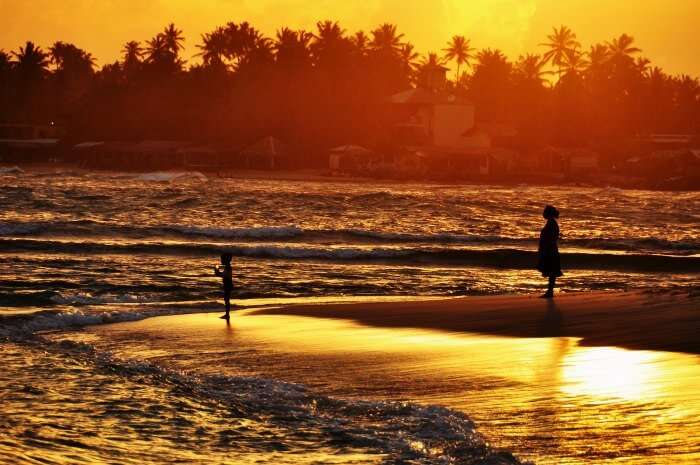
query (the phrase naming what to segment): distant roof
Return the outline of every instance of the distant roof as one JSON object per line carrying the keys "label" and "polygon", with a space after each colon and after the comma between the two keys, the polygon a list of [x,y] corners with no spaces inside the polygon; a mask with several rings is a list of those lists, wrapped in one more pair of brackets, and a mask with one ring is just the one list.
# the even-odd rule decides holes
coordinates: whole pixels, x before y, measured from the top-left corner
{"label": "distant roof", "polygon": [[471,105],[472,102],[454,95],[439,94],[424,88],[416,88],[398,93],[391,96],[387,99],[390,103],[408,105],[427,105],[450,104],[458,104]]}
{"label": "distant roof", "polygon": [[74,145],[73,149],[85,149],[94,147],[99,146],[103,146],[106,142],[90,141],[88,142],[84,142]]}
{"label": "distant roof", "polygon": [[61,140],[54,138],[45,138],[41,139],[0,139],[0,145],[19,146],[45,146],[56,145]]}
{"label": "distant roof", "polygon": [[395,94],[389,97],[389,102],[396,104],[423,105],[432,105],[442,103],[447,103],[446,99],[426,89],[420,88],[416,88]]}
{"label": "distant roof", "polygon": [[374,152],[364,147],[356,145],[348,144],[350,145],[344,145],[333,148],[328,152],[335,154],[358,155],[369,155],[374,153]]}

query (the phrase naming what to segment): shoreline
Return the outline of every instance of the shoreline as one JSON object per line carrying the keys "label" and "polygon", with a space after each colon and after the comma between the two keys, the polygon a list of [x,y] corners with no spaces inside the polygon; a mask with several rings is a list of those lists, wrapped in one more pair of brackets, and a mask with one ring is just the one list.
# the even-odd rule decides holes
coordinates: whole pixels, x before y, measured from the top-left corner
{"label": "shoreline", "polygon": [[489,335],[529,338],[556,337],[581,337],[580,344],[586,346],[613,346],[638,350],[656,350],[700,354],[700,293],[631,291],[627,292],[601,292],[560,294],[553,300],[541,299],[536,296],[504,296],[468,297],[426,301],[419,300],[387,303],[362,303],[319,305],[293,305],[249,311],[255,315],[287,315],[348,320],[369,326],[380,327],[431,329],[452,332],[468,332]]}

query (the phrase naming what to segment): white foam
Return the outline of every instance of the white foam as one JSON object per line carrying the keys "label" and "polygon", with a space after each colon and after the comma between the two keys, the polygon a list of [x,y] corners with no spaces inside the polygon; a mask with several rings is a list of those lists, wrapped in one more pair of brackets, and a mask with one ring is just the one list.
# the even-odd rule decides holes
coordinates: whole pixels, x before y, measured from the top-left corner
{"label": "white foam", "polygon": [[17,235],[30,234],[38,232],[46,227],[46,225],[39,223],[28,222],[26,223],[0,223],[0,235]]}
{"label": "white foam", "polygon": [[143,181],[168,182],[190,180],[206,181],[208,178],[203,173],[195,171],[178,172],[164,171],[159,172],[155,172],[139,174],[134,178]]}
{"label": "white foam", "polygon": [[181,233],[193,235],[200,235],[212,237],[231,238],[288,238],[302,235],[304,231],[296,226],[276,227],[228,228],[195,227],[183,226],[171,226],[164,229],[171,229]]}
{"label": "white foam", "polygon": [[50,298],[54,303],[62,305],[90,305],[111,304],[134,303],[150,303],[157,302],[162,300],[162,296],[157,296],[153,297],[146,294],[103,294],[96,296],[88,292],[67,293],[63,292]]}
{"label": "white foam", "polygon": [[11,167],[0,167],[0,174],[23,174],[26,172],[17,166],[13,166]]}
{"label": "white foam", "polygon": [[88,326],[141,320],[153,317],[201,312],[201,309],[185,308],[149,308],[139,307],[139,310],[129,310],[122,309],[109,311],[93,312],[80,310],[70,311],[44,311],[31,314],[24,314],[19,317],[6,317],[6,320],[0,319],[0,337],[13,337],[28,336],[40,331],[49,331]]}

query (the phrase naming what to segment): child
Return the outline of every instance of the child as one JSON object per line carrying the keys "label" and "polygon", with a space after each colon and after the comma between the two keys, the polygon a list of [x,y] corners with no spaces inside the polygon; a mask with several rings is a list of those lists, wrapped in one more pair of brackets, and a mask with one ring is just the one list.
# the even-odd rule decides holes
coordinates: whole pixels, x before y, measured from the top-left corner
{"label": "child", "polygon": [[223,270],[218,266],[214,267],[215,275],[222,277],[223,284],[224,298],[226,309],[226,314],[220,318],[228,320],[230,317],[230,297],[233,289],[232,274],[232,269],[231,265],[232,255],[231,253],[222,253],[220,259],[223,266]]}
{"label": "child", "polygon": [[558,249],[558,241],[560,233],[558,224],[556,220],[559,216],[559,211],[551,205],[547,205],[544,210],[543,215],[547,222],[541,232],[540,237],[538,254],[539,258],[537,268],[542,274],[542,276],[548,278],[548,290],[540,297],[547,298],[552,298],[554,295],[554,289],[557,277],[562,276],[560,257]]}

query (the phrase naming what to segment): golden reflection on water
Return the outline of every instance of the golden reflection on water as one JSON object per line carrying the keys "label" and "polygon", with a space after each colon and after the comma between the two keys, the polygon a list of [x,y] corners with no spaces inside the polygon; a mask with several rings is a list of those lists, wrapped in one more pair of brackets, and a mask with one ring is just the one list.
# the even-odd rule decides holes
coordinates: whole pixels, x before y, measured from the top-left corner
{"label": "golden reflection on water", "polygon": [[324,392],[339,396],[389,398],[444,405],[468,412],[497,444],[520,451],[523,457],[541,464],[579,464],[602,461],[606,457],[630,464],[677,464],[700,458],[700,364],[697,356],[676,353],[628,350],[612,347],[581,347],[576,338],[515,338],[449,333],[419,329],[391,329],[367,327],[347,321],[277,315],[255,315],[245,311],[234,312],[229,325],[210,314],[175,316],[89,329],[105,342],[114,341],[110,349],[133,359],[154,355],[161,361],[169,360],[183,368],[228,374],[253,374],[307,384]]}
{"label": "golden reflection on water", "polygon": [[606,398],[611,397],[634,401],[648,401],[655,400],[663,394],[659,380],[668,379],[673,373],[667,373],[668,367],[655,363],[661,358],[659,354],[646,351],[631,351],[609,347],[587,348],[580,348],[566,355],[562,361],[562,376],[564,383],[561,388],[566,393],[574,395],[587,395]]}

